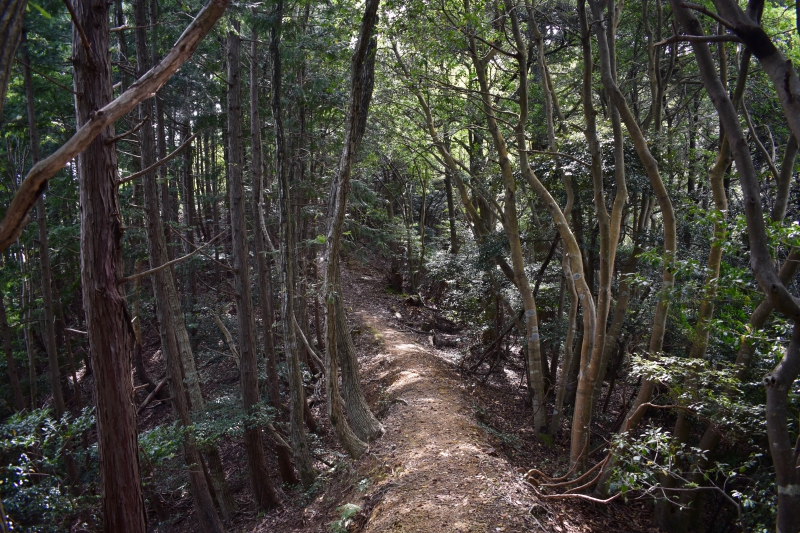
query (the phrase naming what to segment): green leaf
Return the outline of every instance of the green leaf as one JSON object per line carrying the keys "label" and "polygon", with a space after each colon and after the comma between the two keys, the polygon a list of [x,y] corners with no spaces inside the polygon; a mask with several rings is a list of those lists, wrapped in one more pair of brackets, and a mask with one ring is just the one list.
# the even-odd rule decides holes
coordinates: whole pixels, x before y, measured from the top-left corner
{"label": "green leaf", "polygon": [[29,1],[28,5],[32,7],[36,10],[43,16],[47,19],[49,20],[53,18],[49,13],[37,4],[33,2]]}

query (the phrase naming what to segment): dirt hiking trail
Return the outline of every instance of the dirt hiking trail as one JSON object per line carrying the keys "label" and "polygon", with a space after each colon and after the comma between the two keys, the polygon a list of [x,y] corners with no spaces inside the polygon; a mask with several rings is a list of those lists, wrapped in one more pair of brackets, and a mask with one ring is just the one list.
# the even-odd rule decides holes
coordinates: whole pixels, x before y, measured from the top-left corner
{"label": "dirt hiking trail", "polygon": [[381,404],[389,408],[381,415],[387,433],[372,445],[369,455],[356,465],[357,471],[369,473],[370,485],[361,499],[353,502],[363,508],[356,520],[357,530],[367,532],[469,532],[524,531],[536,529],[536,518],[527,512],[535,503],[515,475],[511,466],[498,456],[475,421],[473,411],[465,395],[466,385],[454,370],[448,354],[433,347],[428,336],[415,333],[403,324],[406,311],[401,299],[385,294],[383,281],[368,272],[351,272],[345,292],[361,355],[365,344],[374,344],[373,355],[362,357],[362,379],[369,384],[378,383]]}
{"label": "dirt hiking trail", "polygon": [[[325,492],[315,494],[305,508],[291,507],[260,523],[252,532],[385,533],[418,532],[451,533],[480,533],[542,531],[560,533],[599,531],[653,531],[640,523],[642,508],[614,506],[609,514],[575,500],[541,501],[522,483],[518,468],[490,443],[490,432],[476,420],[481,395],[456,370],[457,350],[448,351],[432,346],[432,337],[418,332],[419,311],[385,290],[385,281],[373,271],[353,266],[343,272],[344,296],[360,363],[362,384],[373,409],[387,432],[371,445],[369,452],[355,463],[345,458],[324,474],[328,480]],[[341,521],[342,505],[355,504],[360,510],[347,521]],[[522,463],[530,469],[532,457]],[[556,447],[546,453],[560,454]],[[529,444],[544,450],[542,444]],[[512,401],[501,397],[500,402]]]}

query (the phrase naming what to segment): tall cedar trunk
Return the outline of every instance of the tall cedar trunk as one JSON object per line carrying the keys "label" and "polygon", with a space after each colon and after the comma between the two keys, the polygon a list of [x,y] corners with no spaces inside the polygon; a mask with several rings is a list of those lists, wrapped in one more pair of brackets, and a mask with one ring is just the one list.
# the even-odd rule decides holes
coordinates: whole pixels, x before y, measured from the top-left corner
{"label": "tall cedar trunk", "polygon": [[0,115],[2,115],[6,93],[16,52],[22,36],[24,19],[27,6],[27,0],[0,0],[0,37],[3,41],[0,41]]}
{"label": "tall cedar trunk", "polygon": [[13,352],[11,329],[8,323],[4,300],[4,295],[0,291],[0,328],[2,328],[3,342],[8,374],[13,393],[14,409],[19,412],[25,408],[25,400],[22,394],[16,363],[14,359]]}
{"label": "tall cedar trunk", "polygon": [[[162,351],[166,365],[173,410],[177,419],[185,428],[192,425],[185,381],[191,369],[182,364],[179,337],[181,330],[185,333],[185,327],[177,298],[173,273],[169,267],[154,273],[155,281],[153,285]],[[211,532],[222,532],[223,528],[215,509],[202,466],[202,461],[195,439],[187,432],[183,443],[184,458],[187,465],[190,487],[201,530]],[[143,175],[142,180],[146,218],[146,230],[148,254],[152,269],[160,266],[168,261],[167,247],[160,212],[158,189],[154,170]],[[138,70],[139,77],[150,68],[151,55],[148,50],[146,29],[148,25],[146,0],[139,0],[134,3],[135,39]],[[141,163],[144,169],[155,163],[155,139],[152,124],[145,124],[139,131]],[[139,104],[139,121],[152,114],[152,105],[149,100]]]}
{"label": "tall cedar trunk", "polygon": [[[488,58],[479,57],[475,37],[470,37],[469,41],[470,55],[480,84],[482,104],[488,127],[496,150],[505,191],[503,211],[503,225],[509,241],[515,283],[521,295],[525,311],[528,383],[534,394],[534,430],[546,428],[547,422],[541,348],[535,300],[526,274],[520,238],[518,218],[516,210],[516,185],[505,139],[498,125],[490,95],[487,73]],[[520,145],[520,153],[524,152],[526,144]],[[469,10],[469,3],[465,0],[465,8]]]}
{"label": "tall cedar trunk", "polygon": [[[253,194],[252,200],[255,232],[254,239],[258,277],[259,301],[261,307],[267,375],[267,385],[270,402],[279,414],[281,411],[279,383],[272,325],[274,319],[272,306],[271,271],[266,253],[266,226],[263,202],[263,176],[261,123],[259,111],[258,90],[259,73],[258,62],[258,33],[255,27],[251,29],[250,82],[251,144],[251,163]],[[298,482],[292,465],[290,452],[284,446],[276,446],[280,474],[283,482],[292,485]]]}
{"label": "tall cedar trunk", "polygon": [[275,22],[270,29],[269,53],[271,60],[271,80],[272,84],[271,107],[275,132],[275,153],[276,175],[279,183],[280,201],[280,251],[281,309],[283,320],[284,347],[289,377],[290,397],[290,432],[296,466],[303,484],[306,488],[310,487],[316,476],[312,464],[304,427],[305,396],[294,322],[294,299],[295,229],[292,206],[292,180],[288,167],[286,142],[283,123],[281,99],[281,78],[282,74],[280,53],[281,21],[283,14],[283,0],[277,0],[274,10]]}
{"label": "tall cedar trunk", "polygon": [[[781,281],[779,272],[775,268],[769,250],[762,208],[760,187],[747,141],[744,135],[735,109],[715,71],[712,57],[707,44],[693,41],[692,45],[704,85],[718,113],[739,174],[744,200],[751,257],[751,268],[765,295],[775,308],[786,315],[793,323],[792,338],[784,356],[779,363],[764,379],[767,398],[766,414],[768,439],[776,475],[778,502],[776,526],[778,531],[791,533],[800,530],[800,472],[796,467],[788,425],[788,394],[794,381],[800,373],[800,304]],[[693,35],[702,35],[702,28],[696,18],[674,0],[671,3],[677,19],[686,32]],[[755,52],[767,70],[762,50]]]}
{"label": "tall cedar trunk", "polygon": [[[260,403],[258,387],[258,374],[254,319],[248,260],[249,256],[246,228],[243,177],[243,161],[241,99],[240,49],[239,22],[233,18],[232,28],[227,37],[228,73],[228,100],[229,184],[232,242],[235,276],[235,299],[239,339],[240,363],[240,376],[244,409],[249,415]],[[250,480],[256,505],[260,509],[268,509],[278,504],[278,499],[269,477],[260,427],[245,427],[245,443]]]}
{"label": "tall cedar trunk", "polygon": [[[345,127],[344,146],[329,197],[326,245],[323,261],[325,276],[327,379],[328,414],[340,440],[354,458],[360,456],[365,449],[364,443],[373,440],[383,434],[384,429],[371,412],[362,391],[360,382],[357,358],[347,324],[343,300],[339,256],[352,168],[365,128],[374,82],[376,41],[373,35],[378,16],[379,0],[367,0],[359,32],[359,38],[351,60],[351,88]],[[343,416],[338,398],[337,367],[340,363],[342,374],[342,391],[347,407],[353,434]]]}
{"label": "tall cedar trunk", "polygon": [[[50,371],[50,382],[56,416],[59,420],[65,411],[65,406],[61,384],[55,330],[55,323],[52,290],[52,271],[49,254],[46,214],[44,198],[40,196],[36,204],[40,255],[41,279],[45,324],[44,337]],[[32,162],[34,165],[39,162],[39,138],[36,120],[33,89],[29,65],[30,61],[27,48],[27,31],[23,30],[21,53],[24,63],[23,68],[25,91],[26,95],[28,124]]]}
{"label": "tall cedar trunk", "polygon": [[[93,373],[95,377],[97,405],[96,412],[102,491],[103,530],[131,533],[146,533],[145,503],[142,498],[134,398],[131,376],[131,354],[132,340],[129,316],[125,299],[117,281],[123,276],[121,248],[122,226],[117,181],[117,159],[114,146],[107,141],[114,136],[114,126],[108,126],[94,139],[87,149],[76,157],[79,180],[81,231],[81,278]],[[109,3],[99,0],[81,0],[73,3],[77,23],[84,28],[95,60],[89,60],[77,31],[73,28],[74,85],[77,126],[81,127],[100,109],[112,100],[112,83],[109,49]]]}

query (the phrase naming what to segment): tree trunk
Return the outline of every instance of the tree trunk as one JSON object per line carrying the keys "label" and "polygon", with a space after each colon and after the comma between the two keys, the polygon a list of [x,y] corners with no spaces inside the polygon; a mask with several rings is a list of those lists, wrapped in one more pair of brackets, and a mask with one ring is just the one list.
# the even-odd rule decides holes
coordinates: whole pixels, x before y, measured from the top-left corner
{"label": "tree trunk", "polygon": [[23,307],[23,334],[26,347],[26,351],[28,359],[30,406],[32,410],[38,409],[38,404],[37,399],[38,393],[36,369],[36,353],[33,344],[33,336],[31,312],[32,305],[31,288],[31,282],[29,278],[23,281],[21,303]]}
{"label": "tree trunk", "polygon": [[[598,0],[590,1],[599,51],[601,76],[603,85],[613,104],[619,112],[647,174],[652,188],[660,206],[664,227],[664,264],[662,289],[655,313],[648,351],[652,357],[659,353],[662,349],[670,300],[669,292],[674,284],[674,277],[671,268],[675,253],[676,242],[675,216],[669,194],[661,178],[658,165],[650,150],[643,134],[623,95],[620,91],[613,76],[607,34],[604,26],[599,22],[603,20],[603,4]],[[655,384],[647,379],[643,384],[626,420],[626,426],[630,429],[634,428],[645,414],[645,409],[639,409],[640,405],[648,402],[652,396]]]}
{"label": "tree trunk", "polygon": [[[788,394],[794,381],[800,372],[800,305],[781,280],[779,272],[775,268],[769,249],[762,207],[760,187],[747,142],[734,106],[717,76],[707,44],[702,42],[692,42],[702,81],[718,113],[740,177],[747,223],[751,268],[763,292],[775,309],[787,316],[794,323],[792,338],[784,356],[777,366],[764,379],[767,397],[767,431],[776,477],[778,504],[776,527],[778,531],[791,533],[800,530],[800,474],[797,469],[788,426]],[[694,35],[703,35],[702,28],[696,18],[676,1],[671,0],[672,8],[685,32]],[[753,50],[769,74],[763,49]],[[787,76],[786,87],[797,80]]]}
{"label": "tree trunk", "polygon": [[16,52],[22,37],[24,19],[27,6],[27,0],[0,0],[0,36],[2,40],[0,44],[0,115],[2,115],[6,93]]}
{"label": "tree trunk", "polygon": [[444,177],[448,211],[448,217],[450,237],[450,254],[457,254],[459,250],[460,246],[458,239],[453,194],[453,189],[451,175],[452,171],[448,168],[445,168]]}
{"label": "tree trunk", "polygon": [[[535,300],[526,274],[519,232],[518,216],[516,210],[516,185],[508,153],[506,142],[499,128],[490,96],[487,74],[487,58],[479,58],[475,37],[469,37],[470,54],[480,85],[483,110],[496,150],[505,191],[503,225],[509,241],[514,279],[523,301],[526,322],[527,372],[528,383],[534,394],[534,430],[538,431],[546,427],[547,422],[541,348]],[[520,153],[524,152],[525,144],[520,147]],[[519,130],[520,120],[516,129]]]}
{"label": "tree trunk", "polygon": [[[55,323],[52,290],[52,271],[49,254],[45,199],[40,195],[36,205],[39,242],[42,294],[44,313],[44,337],[50,371],[50,382],[56,418],[60,420],[65,411],[65,405],[61,383],[55,329]],[[39,162],[39,138],[35,110],[31,72],[29,67],[30,61],[27,48],[27,32],[23,29],[21,53],[24,62],[23,66],[24,82],[27,105],[27,111],[31,156],[33,165]]]}
{"label": "tree trunk", "polygon": [[25,400],[22,394],[16,363],[14,359],[12,342],[11,329],[8,323],[3,294],[0,291],[0,328],[2,328],[3,342],[9,379],[13,394],[14,408],[17,412],[25,409]]}
{"label": "tree trunk", "polygon": [[281,19],[283,15],[283,0],[278,0],[274,9],[275,23],[271,26],[269,52],[271,60],[271,73],[272,89],[271,104],[275,133],[275,143],[276,175],[279,182],[280,202],[281,250],[281,271],[282,299],[281,308],[283,320],[284,347],[289,375],[290,397],[290,432],[296,466],[304,487],[310,487],[316,476],[311,460],[303,423],[304,413],[306,406],[294,321],[294,299],[295,227],[292,212],[292,182],[287,166],[287,153],[282,116],[281,93],[281,78],[282,74],[280,52]]}
{"label": "tree trunk", "polygon": [[[246,228],[243,177],[243,164],[240,53],[239,22],[232,18],[232,28],[227,35],[228,69],[228,109],[229,183],[232,242],[235,276],[236,305],[239,340],[241,385],[244,409],[249,415],[260,403],[258,387],[258,374],[253,307],[248,262],[249,255]],[[250,480],[256,505],[260,509],[268,509],[278,504],[278,498],[269,478],[260,427],[246,427],[245,432],[245,443]]]}
{"label": "tree trunk", "polygon": [[[133,300],[133,318],[132,323],[134,334],[134,339],[133,362],[135,374],[138,380],[146,386],[144,390],[151,392],[157,387],[149,377],[144,366],[142,348],[142,338],[140,308],[141,278],[134,279]],[[141,259],[135,261],[134,273],[138,275],[141,271]]]}
{"label": "tree trunk", "polygon": [[[115,149],[107,141],[115,135],[113,125],[105,128],[76,159],[79,179],[81,230],[81,273],[84,303],[93,371],[96,381],[97,408],[96,412],[102,491],[103,530],[131,533],[146,533],[145,503],[142,498],[135,410],[131,376],[131,350],[132,344],[130,320],[124,295],[119,289],[118,280],[123,277],[121,249],[122,226],[117,182],[117,159]],[[108,55],[109,43],[109,22],[108,3],[97,0],[80,0],[73,4],[78,24],[86,30],[92,52],[85,50],[77,31],[73,27],[74,83],[77,126],[81,127],[112,99],[111,67]]]}
{"label": "tree trunk", "polygon": [[[184,378],[192,368],[183,368],[178,338],[180,328],[185,329],[179,305],[170,296],[176,295],[173,273],[169,267],[154,273],[155,281],[153,285],[162,351],[167,368],[172,406],[177,420],[186,428],[192,425]],[[191,433],[187,431],[183,446],[184,456],[188,469],[189,483],[201,530],[207,532],[222,532],[223,528],[215,509],[202,466],[202,460],[195,440]],[[148,255],[152,268],[159,267],[168,261],[167,248],[160,216],[158,189],[155,172],[151,171],[144,174],[142,178],[146,218],[146,228]],[[146,0],[139,0],[134,3],[135,35],[138,72],[139,77],[150,68],[151,55],[148,50],[146,29],[148,25]],[[151,124],[145,124],[139,131],[140,152],[142,167],[148,169],[155,161],[156,142]],[[139,104],[139,121],[152,113],[152,105],[148,100]],[[175,320],[174,306],[178,306],[179,321]]]}
{"label": "tree trunk", "polygon": [[[267,375],[267,385],[270,401],[279,417],[282,417],[279,383],[272,325],[274,320],[272,306],[271,271],[266,253],[266,226],[263,199],[263,173],[261,127],[258,94],[259,77],[258,34],[254,26],[251,31],[250,109],[251,117],[251,149],[252,159],[251,164],[253,195],[252,199],[255,231],[254,239],[258,277],[259,301],[261,307]],[[276,447],[281,478],[284,483],[294,485],[298,483],[291,461],[290,452],[284,446]]]}
{"label": "tree trunk", "polygon": [[[357,358],[347,324],[343,301],[339,255],[352,167],[364,132],[374,83],[374,73],[376,41],[373,35],[377,19],[378,0],[367,0],[359,34],[359,39],[351,59],[351,92],[345,126],[344,146],[335,178],[332,183],[329,199],[326,245],[323,261],[325,276],[327,380],[328,414],[340,440],[353,457],[359,457],[367,447],[363,444],[383,435],[384,429],[371,412],[365,398],[360,384]],[[343,415],[338,399],[338,367],[340,363],[342,374],[342,390],[352,427],[352,433]]]}

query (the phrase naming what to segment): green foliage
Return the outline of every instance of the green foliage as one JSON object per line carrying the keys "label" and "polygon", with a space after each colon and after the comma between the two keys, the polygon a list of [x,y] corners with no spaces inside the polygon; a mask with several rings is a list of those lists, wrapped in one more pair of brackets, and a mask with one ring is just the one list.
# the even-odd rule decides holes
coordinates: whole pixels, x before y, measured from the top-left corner
{"label": "green foliage", "polygon": [[728,438],[745,441],[766,431],[765,410],[762,402],[753,403],[753,399],[744,394],[742,383],[736,377],[737,367],[721,364],[714,366],[709,361],[662,355],[649,359],[634,354],[631,358],[630,371],[632,375],[641,376],[668,387],[670,397],[677,404],[687,407],[696,416],[715,425],[721,431],[725,431]]}
{"label": "green foliage", "polygon": [[330,524],[329,529],[330,533],[346,533],[348,530],[348,526],[352,523],[352,519],[357,513],[361,511],[361,507],[355,504],[349,503],[336,508],[340,518]]}
{"label": "green foliage", "polygon": [[91,483],[98,476],[95,465],[96,448],[86,452],[78,447],[82,434],[92,428],[95,422],[93,411],[87,408],[77,419],[67,414],[61,421],[52,420],[49,410],[42,409],[14,414],[0,426],[0,493],[9,523],[16,530],[42,533],[68,530],[71,522],[77,519],[85,523],[86,528],[95,529],[98,521],[99,497],[92,491],[79,491],[69,485],[64,457],[69,449],[76,463],[88,465],[90,469],[83,474],[81,482]]}

